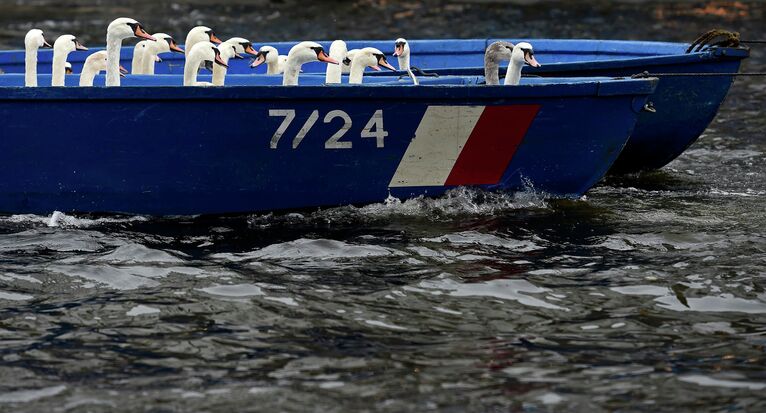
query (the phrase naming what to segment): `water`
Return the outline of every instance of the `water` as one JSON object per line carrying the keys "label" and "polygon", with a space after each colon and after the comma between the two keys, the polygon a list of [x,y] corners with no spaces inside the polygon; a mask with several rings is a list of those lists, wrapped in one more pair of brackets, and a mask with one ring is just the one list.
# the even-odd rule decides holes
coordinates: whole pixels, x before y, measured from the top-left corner
{"label": "water", "polygon": [[[592,411],[763,411],[766,406],[766,291],[766,154],[763,79],[738,79],[718,117],[699,142],[661,172],[607,179],[580,201],[553,200],[532,192],[509,196],[458,190],[443,198],[301,212],[228,217],[174,218],[51,215],[0,216],[0,411],[28,412],[153,411]],[[764,5],[738,2],[599,2],[586,6],[533,2],[442,2],[407,3],[362,1],[300,6],[298,2],[233,2],[216,12],[212,2],[125,2],[129,6],[89,6],[95,2],[79,1],[77,8],[52,8],[43,0],[27,5],[1,6],[0,43],[11,46],[32,21],[50,33],[98,27],[116,14],[133,14],[152,28],[170,25],[173,31],[202,19],[226,37],[245,27],[270,39],[327,38],[337,32],[346,37],[390,37],[524,35],[689,40],[708,28],[722,26],[742,31],[752,38],[764,38]],[[764,48],[755,48],[743,71],[766,71]]]}

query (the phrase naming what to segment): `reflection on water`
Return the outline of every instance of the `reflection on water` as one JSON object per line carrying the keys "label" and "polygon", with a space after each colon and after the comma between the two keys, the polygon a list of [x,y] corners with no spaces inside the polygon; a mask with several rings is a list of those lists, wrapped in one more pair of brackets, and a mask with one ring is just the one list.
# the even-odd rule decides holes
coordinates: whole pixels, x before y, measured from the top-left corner
{"label": "reflection on water", "polygon": [[[422,199],[316,211],[229,217],[167,218],[110,216],[20,215],[0,216],[0,411],[310,411],[463,411],[764,410],[766,325],[766,212],[766,145],[761,138],[766,122],[761,109],[766,93],[762,79],[737,79],[718,119],[686,154],[660,172],[611,178],[578,201],[551,200],[532,192],[513,195],[457,190],[438,200]],[[44,1],[0,7],[0,44],[13,45],[34,22],[53,34],[70,31],[93,37],[114,14],[135,14],[151,27],[179,31],[202,20],[225,36],[249,32],[252,39],[396,37],[524,35],[665,39],[690,39],[706,29],[722,25],[764,39],[763,4],[731,2],[597,2],[584,5],[544,2],[356,2],[178,1],[171,3],[132,1],[129,8],[82,0],[72,9]],[[755,49],[744,70],[763,71],[766,67],[763,49]]]}

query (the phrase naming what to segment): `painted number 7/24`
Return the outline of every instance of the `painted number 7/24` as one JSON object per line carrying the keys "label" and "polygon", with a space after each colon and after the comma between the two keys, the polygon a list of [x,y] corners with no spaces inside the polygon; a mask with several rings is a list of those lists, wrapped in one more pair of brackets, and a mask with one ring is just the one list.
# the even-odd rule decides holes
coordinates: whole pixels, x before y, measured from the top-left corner
{"label": "painted number 7/24", "polygon": [[[325,115],[323,119],[324,124],[340,123],[340,128],[325,142],[324,149],[351,149],[354,143],[349,140],[342,140],[352,127],[352,121],[349,115],[341,110],[332,110]],[[388,134],[384,127],[383,118],[383,111],[379,109],[375,111],[361,132],[360,138],[376,138],[376,148],[383,148]],[[273,135],[270,141],[270,149],[277,149],[279,143],[287,130],[296,117],[296,111],[291,109],[269,110],[269,117],[283,117],[284,119]],[[319,110],[314,110],[292,140],[292,148],[296,149],[312,129],[320,117]],[[339,119],[342,123],[335,121]]]}

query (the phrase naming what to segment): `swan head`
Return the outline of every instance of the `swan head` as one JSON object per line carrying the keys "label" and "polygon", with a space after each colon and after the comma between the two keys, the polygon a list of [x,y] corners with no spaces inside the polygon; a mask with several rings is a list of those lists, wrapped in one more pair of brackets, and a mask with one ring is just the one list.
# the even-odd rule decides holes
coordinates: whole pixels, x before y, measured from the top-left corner
{"label": "swan head", "polygon": [[405,57],[409,56],[410,52],[410,48],[407,40],[403,38],[400,38],[395,41],[395,50],[393,56],[398,57]]}
{"label": "swan head", "polygon": [[246,39],[238,37],[234,37],[221,44],[230,45],[234,48],[235,54],[235,58],[243,59],[243,57],[238,54],[243,53],[253,56],[255,56],[258,54],[253,47],[251,42]]}
{"label": "swan head", "polygon": [[347,69],[350,68],[352,62],[355,56],[359,53],[360,49],[353,49],[349,51],[348,51],[343,61],[341,62],[343,66],[345,66]]}
{"label": "swan head", "polygon": [[32,29],[26,34],[25,39],[25,47],[28,49],[52,48],[51,44],[46,41],[43,34],[43,31],[39,29]]}
{"label": "swan head", "polygon": [[110,23],[107,30],[107,37],[111,37],[119,39],[125,39],[135,37],[147,40],[156,41],[155,38],[147,33],[142,24],[135,20],[130,18],[118,18]]}
{"label": "swan head", "polygon": [[53,46],[54,54],[62,53],[66,55],[76,50],[85,51],[89,49],[84,46],[79,42],[75,36],[71,35],[63,35],[58,37]]}
{"label": "swan head", "polygon": [[527,64],[533,67],[539,67],[541,66],[535,59],[532,45],[526,42],[522,42],[513,47],[511,60],[516,63],[522,65]]}
{"label": "swan head", "polygon": [[485,63],[491,62],[494,63],[499,63],[500,61],[511,60],[514,47],[512,43],[504,41],[498,41],[492,43],[487,49],[485,53]]}
{"label": "swan head", "polygon": [[237,52],[236,46],[232,44],[227,41],[220,44],[216,46],[216,47],[220,53],[221,58],[225,61],[232,58],[237,59],[244,59],[244,57]]}
{"label": "swan head", "polygon": [[165,33],[156,33],[152,35],[157,39],[156,45],[158,49],[158,54],[163,53],[174,52],[184,54],[184,50],[180,48],[176,42],[173,37]]}
{"label": "swan head", "polygon": [[199,42],[192,47],[191,51],[189,51],[187,59],[187,65],[191,62],[198,62],[196,63],[208,62],[217,64],[228,69],[228,65],[222,60],[220,51],[212,42]]}
{"label": "swan head", "polygon": [[277,49],[271,46],[262,46],[256,54],[253,62],[250,67],[254,68],[264,63],[272,64],[277,63],[279,58]]}
{"label": "swan head", "polygon": [[337,60],[343,60],[348,52],[346,42],[342,40],[336,40],[331,43],[329,50],[329,56]]}
{"label": "swan head", "polygon": [[187,36],[186,43],[196,43],[200,41],[207,41],[214,44],[221,44],[222,42],[216,35],[212,29],[208,27],[204,26],[197,26],[190,30]]}
{"label": "swan head", "polygon": [[369,47],[358,50],[351,58],[348,62],[344,61],[344,64],[348,63],[353,64],[358,61],[362,63],[365,67],[369,67],[376,71],[380,71],[380,65],[392,71],[397,71],[394,67],[387,62],[385,54],[378,49]]}
{"label": "swan head", "polygon": [[[107,52],[104,50],[90,54],[86,59],[83,66],[83,72],[86,68],[94,70],[96,73],[107,70]],[[121,77],[126,77],[124,76],[129,72],[120,64],[119,69]]]}
{"label": "swan head", "polygon": [[306,41],[297,44],[292,48],[288,54],[288,59],[298,64],[302,64],[310,62],[318,61],[333,64],[340,64],[336,60],[327,55],[321,45],[315,42]]}

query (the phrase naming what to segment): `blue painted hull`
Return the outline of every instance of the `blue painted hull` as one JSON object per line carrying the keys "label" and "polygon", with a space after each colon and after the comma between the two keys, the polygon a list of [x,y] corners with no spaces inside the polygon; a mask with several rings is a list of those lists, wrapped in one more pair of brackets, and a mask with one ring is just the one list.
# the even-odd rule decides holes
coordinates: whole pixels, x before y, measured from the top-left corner
{"label": "blue painted hull", "polygon": [[[721,49],[685,55],[687,44],[679,43],[626,41],[531,39],[542,67],[538,69],[526,67],[525,73],[543,76],[628,76],[645,71],[657,73],[662,72],[734,73],[738,71],[742,60],[750,55],[747,49]],[[657,114],[644,113],[640,115],[634,132],[611,172],[629,172],[662,168],[697,140],[714,118],[728,91],[733,80],[729,75],[709,78],[662,77],[655,93],[650,99],[657,109]],[[483,55],[485,47],[496,39],[472,39],[468,40],[410,40],[413,51],[412,64],[444,74],[482,76]],[[9,73],[23,73],[23,52],[0,52],[0,70]],[[183,56],[168,54],[156,68],[157,74],[181,74],[183,70]],[[230,74],[262,74],[265,68],[250,69],[247,61],[231,61]],[[353,41],[348,43],[349,49],[370,46],[386,51],[392,48],[392,41]],[[41,51],[39,73],[50,73],[51,51]],[[72,53],[70,60],[78,73],[87,53]],[[305,74],[323,72],[325,65],[316,63],[303,66]],[[286,54],[293,43],[272,43],[281,53]],[[122,48],[123,62],[130,63],[132,48]],[[330,42],[322,42],[328,48]]]}
{"label": "blue painted hull", "polygon": [[543,81],[515,88],[451,85],[415,87],[388,86],[326,87],[319,86],[293,87],[269,86],[213,88],[0,88],[0,120],[3,130],[0,146],[0,211],[10,213],[48,213],[53,210],[89,212],[119,212],[160,215],[233,213],[381,202],[390,195],[401,198],[439,195],[458,185],[474,185],[488,190],[517,191],[532,187],[557,196],[578,197],[601,179],[623,148],[635,124],[637,112],[656,85],[656,80],[614,80],[592,79],[561,84]]}

